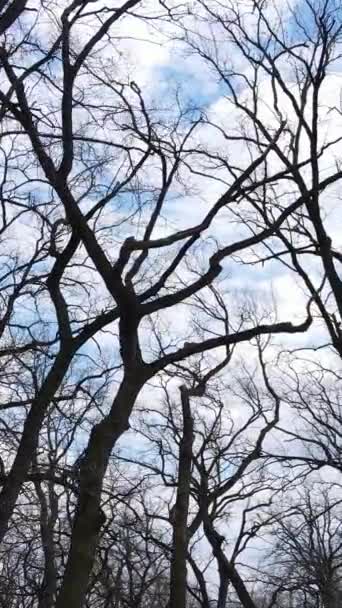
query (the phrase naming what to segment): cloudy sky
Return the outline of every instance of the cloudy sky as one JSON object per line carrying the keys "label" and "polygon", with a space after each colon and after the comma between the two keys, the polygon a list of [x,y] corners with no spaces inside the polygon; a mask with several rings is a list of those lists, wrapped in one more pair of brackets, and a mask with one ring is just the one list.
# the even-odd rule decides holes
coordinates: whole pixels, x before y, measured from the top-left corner
{"label": "cloudy sky", "polygon": [[[198,224],[213,204],[232,182],[232,175],[224,164],[217,166],[215,154],[233,165],[237,172],[248,165],[255,150],[236,138],[243,128],[246,135],[253,133],[253,125],[234,105],[229,82],[223,83],[215,69],[193,46],[210,55],[216,52],[217,63],[229,73],[241,101],[248,105],[252,103],[252,95],[246,84],[252,76],[251,67],[212,14],[196,3],[178,7],[179,19],[171,23],[161,16],[166,10],[158,3],[149,1],[136,8],[136,13],[124,18],[111,30],[112,44],[102,44],[95,60],[102,66],[104,78],[113,78],[113,84],[124,83],[126,92],[133,105],[138,103],[138,90],[153,114],[163,116],[166,123],[174,119],[179,107],[187,108],[181,127],[185,132],[197,119],[198,124],[188,141],[192,163],[198,163],[201,172],[194,173],[195,165],[183,168],[171,189],[163,212],[153,234],[157,238]],[[251,322],[256,309],[260,318],[297,323],[305,319],[308,296],[301,281],[287,266],[275,260],[256,265],[257,257],[269,253],[261,246],[238,257],[232,257],[223,263],[221,288],[225,293],[232,323],[236,327],[243,312]],[[332,142],[320,160],[321,180],[335,172],[342,164],[342,117],[341,106],[342,58],[331,65],[321,92],[320,105],[321,118],[319,137],[321,143]],[[211,254],[218,248],[250,235],[255,217],[250,213],[248,202],[243,201],[231,208],[222,210],[203,237],[194,257],[182,269],[181,280],[185,283],[193,279],[196,270],[191,263],[205,269]],[[121,219],[130,209],[132,193],[125,192],[118,197],[118,204],[102,215],[103,245],[114,260],[123,239],[132,234],[141,238],[147,215],[151,209],[148,205],[128,223],[122,224]],[[232,401],[232,392],[243,378],[257,366],[255,345],[244,344],[237,348],[232,363],[222,381],[230,392],[227,407],[235,424],[242,425],[248,414],[237,392]],[[289,98],[279,90],[276,112],[274,105],[274,92],[269,76],[261,71],[259,78],[259,117],[270,130],[278,128],[280,114],[290,128],[295,128],[298,121]],[[308,334],[273,339],[266,356],[269,368],[278,382],[288,362],[274,359],[279,347],[288,348],[322,345],[327,339],[325,329],[320,319],[316,319]],[[189,308],[182,306],[165,311],[158,320],[161,338],[165,348],[173,348],[192,337]],[[307,19],[309,37],[312,26],[305,2],[277,0],[264,9],[271,23],[281,20],[294,45],[303,33],[295,22],[293,10]],[[342,248],[342,223],[340,187],[329,188],[321,197],[327,228],[337,252]],[[106,120],[87,126],[88,117],[82,108],[75,111],[75,129],[78,134],[86,127],[90,135],[118,141],[123,133],[109,130]],[[50,108],[50,123],[58,122],[60,99],[53,86],[41,90],[38,82],[31,91],[37,106]],[[62,11],[63,3],[56,2],[55,11],[40,9],[38,32],[47,45],[57,30],[56,12]],[[74,270],[78,277],[82,271],[94,290],[94,306],[106,304],[105,290],[93,271],[88,266]],[[89,73],[79,76],[87,98],[93,100],[93,112],[97,119],[96,100],[103,93],[98,80]],[[13,237],[24,256],[37,239],[30,224],[23,221],[20,225],[20,240],[15,227]],[[160,182],[160,168],[152,158],[144,171],[145,203],[154,186]],[[121,164],[109,161],[98,185],[99,191],[104,190],[110,180],[122,180]],[[147,322],[142,327],[141,338],[147,358],[155,356],[159,347]],[[288,88],[296,98],[298,91],[294,76],[294,67],[287,55],[279,65]],[[82,46],[92,33],[95,23],[90,15],[74,33],[75,48]],[[170,248],[166,255],[154,254],[145,275],[148,279],[162,269],[174,249]],[[251,36],[255,33],[258,18],[247,2],[240,2],[247,29]],[[145,407],[152,396],[156,403],[161,395],[155,385],[148,385],[140,397],[140,407]],[[319,285],[321,278],[321,266],[310,258],[304,265]],[[274,197],[284,196],[288,201],[298,194],[277,183]],[[328,350],[319,355],[319,362],[338,367],[339,363]],[[281,424],[293,427],[293,411],[284,406]],[[304,133],[301,137],[300,158],[307,158],[308,142]],[[270,154],[269,169],[277,172],[280,162],[275,154]],[[102,345],[112,349],[113,334],[101,336]],[[50,192],[40,183],[35,194],[43,200]],[[222,16],[224,11],[220,3],[210,1],[209,7]],[[85,212],[93,203],[93,198],[85,196],[80,203]],[[123,448],[132,449],[132,433],[123,438]],[[100,102],[108,105],[108,116],[112,99],[109,92]],[[134,449],[145,448],[144,442],[134,436]],[[269,449],[277,449],[279,434],[270,441]],[[60,77],[59,66],[52,67],[52,80]],[[288,143],[288,133],[284,131],[282,142],[284,151]],[[88,345],[86,353],[96,352],[97,345]],[[303,169],[302,176],[310,183],[310,173]],[[308,119],[312,109],[309,101],[305,112]],[[183,22],[188,27],[188,36],[184,38]],[[165,128],[166,146],[171,131]],[[75,179],[75,192],[83,188]],[[139,17],[148,13],[151,18],[145,21]],[[250,223],[241,221],[241,216],[250,218]],[[240,518],[235,511],[236,529]],[[309,57],[311,49],[308,41],[306,51]],[[25,18],[34,21],[34,13]],[[58,220],[58,206],[53,217]],[[177,398],[177,383],[173,389]]]}

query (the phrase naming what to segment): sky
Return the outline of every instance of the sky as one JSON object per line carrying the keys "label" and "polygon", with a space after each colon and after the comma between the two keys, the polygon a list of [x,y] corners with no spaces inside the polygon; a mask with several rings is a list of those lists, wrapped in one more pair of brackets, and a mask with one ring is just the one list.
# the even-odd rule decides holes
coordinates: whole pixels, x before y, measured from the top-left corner
{"label": "sky", "polygon": [[[145,21],[134,16],[121,20],[111,33],[117,40],[117,54],[105,44],[98,53],[108,73],[138,85],[149,104],[160,104],[169,110],[171,96],[178,88],[182,103],[194,107],[186,120],[192,121],[200,109],[211,120],[233,135],[240,127],[241,114],[232,107],[229,91],[205,61],[192,51],[177,25],[164,22],[157,28],[154,21]],[[299,279],[276,261],[261,265],[245,265],[235,258],[224,262],[224,284],[232,310],[232,317],[240,314],[241,308],[252,299],[262,301],[262,307],[279,320],[303,320],[305,313],[306,294]],[[213,179],[209,168],[206,176],[190,175],[188,171],[185,177],[191,189],[186,194],[182,184],[175,183],[161,219],[154,232],[155,237],[164,236],[172,230],[186,228],[201,220],[209,205],[221,195],[230,179],[224,169],[214,172],[221,180]],[[320,138],[325,140],[342,138],[342,115],[337,112],[341,106],[342,60],[338,60],[332,67],[325,83],[321,101],[322,116]],[[228,63],[238,68],[244,76],[249,76],[249,68],[241,54],[234,50],[221,28],[206,17],[196,20],[191,13],[184,20],[198,42],[198,33],[206,40],[207,48],[212,49],[214,37],[220,41],[219,55],[223,59],[228,56]],[[211,151],[218,149],[238,166],[246,166],[250,159],[249,152],[244,143],[226,141],[217,128],[205,123],[196,131],[191,143]],[[214,251],[217,243],[225,243],[236,237],[250,235],[250,228],[223,212],[213,224],[200,245],[209,253]],[[326,224],[338,250],[342,245],[341,216],[339,212],[340,196],[336,186],[322,196],[327,214]],[[299,34],[291,12],[294,7],[303,15],[305,2],[278,0],[268,4],[265,10],[272,21],[281,16],[295,42]],[[186,307],[182,306],[175,311],[165,311],[162,321],[164,329],[169,328],[175,337],[187,338],[189,321]],[[110,254],[114,259],[120,244],[133,228],[141,236],[143,222],[139,216],[129,225],[116,226],[114,241],[110,240]],[[265,122],[272,123],[274,116],[269,104],[272,92],[270,79],[263,74],[260,115]],[[321,175],[327,175],[342,158],[342,144],[338,141],[320,161]],[[36,240],[32,236],[32,227],[23,221],[20,225],[21,239],[15,231],[12,239],[25,255]],[[291,344],[307,344],[325,339],[325,330],[317,320],[306,336],[293,336]],[[130,203],[130,193],[121,195],[118,205],[104,216],[104,223],[119,221]],[[48,41],[56,24],[47,11],[41,13],[39,24],[42,39]],[[279,92],[279,108],[291,125],[293,110],[288,100]],[[75,34],[75,44],[79,45],[91,35],[91,18]],[[160,175],[159,169],[152,162],[147,167],[146,177],[152,185]],[[158,15],[160,10],[155,2],[148,1],[136,14],[147,9]],[[256,25],[256,14],[249,11],[246,17],[251,32]],[[251,357],[249,345],[241,345],[238,355]],[[154,255],[151,273],[163,264],[162,259]],[[36,194],[44,199],[48,194],[40,182]],[[82,125],[84,118],[81,111],[76,115],[75,126]],[[95,284],[96,276],[87,268],[83,271]],[[282,69],[291,79],[291,68],[284,62]],[[54,103],[54,90],[43,93],[48,95],[47,101]],[[97,283],[96,294],[102,293],[105,301],[104,287]],[[249,101],[250,93],[240,89],[241,97]],[[183,278],[192,277],[189,269],[183,269]],[[209,5],[218,10],[223,10],[217,1]],[[85,198],[82,203],[84,209],[93,202]],[[103,177],[104,185],[111,176],[108,170]],[[111,336],[103,336],[103,343],[111,343]],[[245,1],[239,5],[246,9],[251,6]],[[57,3],[56,10],[61,11],[64,3]],[[317,273],[317,268],[311,265],[310,270]],[[305,140],[301,150],[305,154]],[[205,266],[207,256],[203,256]],[[282,337],[277,342],[287,340]]]}
{"label": "sky", "polygon": [[[245,166],[251,160],[244,142],[228,142],[209,121],[233,134],[241,128],[241,113],[232,108],[230,92],[205,61],[192,51],[176,24],[162,23],[160,30],[153,21],[147,22],[133,16],[123,20],[111,32],[118,41],[117,53],[105,45],[99,52],[105,74],[110,74],[114,80],[124,80],[128,97],[136,104],[137,98],[129,84],[136,83],[150,106],[162,106],[166,115],[173,116],[175,109],[172,105],[174,91],[179,91],[180,103],[191,108],[184,119],[185,126],[201,115],[209,119],[196,130],[190,142],[196,150],[203,146],[210,152],[220,149],[237,167]],[[232,319],[237,323],[242,310],[257,301],[260,313],[280,321],[291,320],[297,322],[304,320],[307,297],[300,281],[286,267],[274,262],[250,266],[236,258],[225,262],[223,286],[226,290]],[[213,180],[210,166],[206,176],[198,176],[184,170],[185,191],[183,182],[175,184],[160,222],[154,233],[155,237],[165,236],[173,230],[192,226],[202,219],[210,204],[218,198],[231,179],[224,169],[217,169]],[[321,174],[325,176],[342,162],[342,121],[341,104],[342,62],[340,58],[329,71],[321,98],[321,140],[336,139],[336,144],[328,150],[320,162]],[[243,57],[234,50],[220,27],[207,18],[196,21],[190,11],[185,19],[196,41],[198,31],[211,51],[214,37],[220,41],[219,56],[223,60],[226,55],[227,71],[233,64],[246,79],[251,75]],[[224,211],[212,225],[201,245],[205,252],[203,264],[217,245],[250,234],[250,228]],[[192,335],[190,318],[186,305],[166,311],[160,320],[163,338],[167,344],[169,332],[178,345]],[[271,359],[281,344],[284,349],[320,343],[326,341],[326,331],[317,319],[309,332],[304,336],[274,338],[268,357],[274,373],[278,373],[278,362]],[[322,196],[327,215],[326,224],[338,250],[342,247],[342,216],[339,211],[341,201],[339,189],[335,187]],[[252,369],[256,362],[255,346],[244,344],[239,347],[228,370],[227,391],[232,389],[231,375],[236,380],[243,372],[243,364]],[[114,237],[104,241],[114,260],[121,242],[133,229],[138,237],[142,235],[144,215],[144,211],[128,225],[118,225]],[[295,42],[298,36],[290,11],[295,6],[302,15],[304,3],[278,1],[266,9],[271,19],[276,19],[280,10],[284,24],[289,23],[289,31]],[[263,75],[260,82],[261,92],[260,117],[272,126],[275,114],[270,107],[272,88],[268,77]],[[106,235],[106,223],[118,222],[129,206],[131,193],[122,194],[117,206],[102,217]],[[23,221],[20,226],[21,236],[13,234],[23,255],[29,250],[32,228]],[[243,424],[246,413],[240,399],[236,397],[232,406],[231,398],[227,400],[230,414],[236,425]],[[94,289],[94,306],[106,301],[103,284],[95,284],[95,274],[86,267],[84,273]],[[42,38],[48,41],[55,25],[47,11],[39,25]],[[139,400],[140,407],[161,395],[154,385],[149,384],[143,391]],[[280,111],[291,125],[294,113],[288,100],[278,91]],[[158,349],[146,322],[140,335],[148,357],[149,348]],[[153,159],[146,169],[145,180],[151,184],[160,178],[160,171]],[[77,33],[75,44],[84,43],[91,31],[90,19]],[[37,102],[59,105],[52,88],[44,93],[48,97],[42,101],[37,86]],[[164,266],[164,259],[156,254],[148,271],[152,274]],[[293,426],[293,411],[285,408],[281,424]],[[239,78],[239,94],[249,104],[251,94],[244,88]],[[86,118],[81,110],[76,114],[75,127],[81,129]],[[114,336],[108,334],[101,337],[102,345],[110,350]],[[132,433],[122,438],[121,449],[132,446]],[[144,10],[158,11],[156,2],[144,2]],[[101,176],[104,187],[113,177],[108,169]],[[292,75],[291,67],[284,62],[282,68],[290,83]],[[256,15],[248,13],[248,27],[254,31]],[[325,356],[329,365],[340,366],[328,352]],[[192,272],[183,268],[183,281],[191,280]],[[49,195],[41,183],[37,189],[42,198]],[[93,202],[85,197],[81,204],[84,211]],[[106,124],[93,132],[106,136]],[[96,354],[96,345],[91,344],[85,354]],[[300,154],[307,154],[307,143],[304,139]],[[318,274],[317,265],[310,263],[310,272]],[[135,449],[145,448],[135,436]],[[87,94],[94,95],[94,90],[89,82]],[[148,202],[150,195],[148,190],[142,203]],[[107,131],[107,136],[115,138],[117,134]],[[117,169],[113,152],[113,173]],[[54,77],[61,76],[56,65]],[[276,436],[270,446],[276,449]],[[74,272],[78,277],[81,269],[75,268]],[[277,166],[277,159],[272,157],[273,166]],[[64,3],[56,3],[59,11]],[[220,7],[219,3],[213,2],[211,6]],[[173,389],[176,394],[177,382]]]}

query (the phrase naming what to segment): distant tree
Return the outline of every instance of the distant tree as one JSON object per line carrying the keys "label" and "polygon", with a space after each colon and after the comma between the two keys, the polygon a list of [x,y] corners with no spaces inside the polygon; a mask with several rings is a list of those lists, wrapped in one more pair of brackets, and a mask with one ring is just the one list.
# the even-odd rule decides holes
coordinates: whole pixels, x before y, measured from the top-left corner
{"label": "distant tree", "polygon": [[342,540],[341,517],[341,501],[332,498],[328,491],[319,487],[318,491],[313,487],[293,498],[292,503],[280,512],[272,533],[273,537],[272,548],[269,560],[269,577],[268,581],[286,595],[289,603],[294,608],[301,606],[324,608],[339,608],[342,597]]}

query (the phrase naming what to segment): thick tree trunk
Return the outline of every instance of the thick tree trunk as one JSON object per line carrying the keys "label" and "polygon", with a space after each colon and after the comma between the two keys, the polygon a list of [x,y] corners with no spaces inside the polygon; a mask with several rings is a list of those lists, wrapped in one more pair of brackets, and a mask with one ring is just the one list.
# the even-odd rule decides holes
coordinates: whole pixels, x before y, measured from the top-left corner
{"label": "thick tree trunk", "polygon": [[[28,0],[15,0],[9,3],[6,2],[7,6],[6,10],[1,14],[0,21],[0,35],[3,35],[7,29],[9,29],[14,23],[21,15],[24,11]],[[1,10],[3,7],[3,1],[1,4]]]}
{"label": "thick tree trunk", "polygon": [[55,555],[54,528],[58,515],[58,499],[54,491],[53,482],[49,482],[49,501],[43,490],[39,481],[36,481],[35,486],[40,505],[40,524],[42,543],[44,555],[44,575],[41,588],[39,595],[39,599],[38,608],[53,608],[56,596],[57,584],[57,575]]}
{"label": "thick tree trunk", "polygon": [[68,559],[61,588],[56,603],[56,608],[82,608],[93,564],[101,528],[105,521],[105,514],[101,508],[101,497],[103,482],[111,453],[117,441],[128,428],[129,417],[139,392],[143,384],[138,371],[125,376],[115,398],[110,414],[93,428],[85,455],[80,466],[80,478],[79,497],[74,522]]}
{"label": "thick tree trunk", "polygon": [[217,608],[225,608],[226,606],[228,588],[229,582],[233,586],[242,606],[245,608],[257,608],[243,581],[236,569],[235,565],[230,562],[222,549],[222,538],[214,528],[207,511],[207,509],[204,516],[204,528],[205,534],[212,548],[215,557],[217,561],[220,578],[220,593]]}
{"label": "thick tree trunk", "polygon": [[183,419],[183,431],[179,449],[179,464],[178,479],[176,501],[172,511],[173,515],[173,538],[170,577],[170,595],[169,608],[186,608],[187,582],[187,567],[186,567],[188,543],[187,523],[188,517],[190,493],[192,455],[193,433],[193,421],[191,415],[189,393],[185,387],[180,387]]}
{"label": "thick tree trunk", "polygon": [[330,582],[326,582],[321,588],[321,596],[323,608],[339,608],[340,604],[336,587],[336,582],[332,576],[332,580]]}
{"label": "thick tree trunk", "polygon": [[43,384],[39,393],[32,403],[31,408],[24,423],[24,427],[18,450],[10,471],[5,480],[0,495],[0,541],[2,541],[6,533],[9,521],[12,515],[21,487],[25,480],[36,452],[40,432],[47,409],[51,401],[59,387],[67,371],[74,352],[67,351],[59,354],[56,358],[54,363]]}

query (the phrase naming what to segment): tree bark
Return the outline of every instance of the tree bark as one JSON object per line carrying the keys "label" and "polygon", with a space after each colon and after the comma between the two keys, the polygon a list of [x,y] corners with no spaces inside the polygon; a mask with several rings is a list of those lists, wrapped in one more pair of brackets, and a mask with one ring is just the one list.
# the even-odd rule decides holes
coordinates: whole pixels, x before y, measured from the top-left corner
{"label": "tree bark", "polygon": [[58,353],[54,363],[43,384],[39,393],[32,403],[31,408],[24,423],[24,427],[19,447],[10,471],[5,480],[0,495],[0,541],[2,541],[6,533],[9,521],[13,512],[21,487],[25,480],[28,473],[38,445],[39,437],[39,433],[48,407],[52,399],[59,387],[68,369],[68,368],[74,352],[66,351]]}
{"label": "tree bark", "polygon": [[125,375],[113,403],[110,413],[98,424],[92,430],[86,452],[80,466],[80,479],[79,496],[76,510],[68,559],[61,588],[56,603],[56,608],[81,608],[83,604],[98,542],[100,530],[106,519],[105,513],[101,510],[101,497],[103,482],[111,453],[117,441],[128,428],[129,418],[139,392],[146,378],[139,377],[139,370]]}
{"label": "tree bark", "polygon": [[222,549],[222,538],[214,528],[207,511],[207,509],[204,516],[204,529],[207,539],[212,547],[213,553],[217,561],[220,578],[220,588],[217,608],[226,608],[227,595],[229,582],[234,588],[243,608],[257,608],[242,579],[236,569],[235,565],[229,561]]}
{"label": "tree bark", "polygon": [[49,501],[47,498],[41,486],[41,482],[37,480],[34,484],[40,505],[40,524],[42,543],[44,555],[44,574],[41,589],[39,595],[39,599],[38,608],[53,608],[56,596],[57,584],[57,576],[55,555],[54,526],[58,516],[58,499],[54,491],[53,482],[49,481]]}
{"label": "tree bark", "polygon": [[187,525],[190,496],[193,434],[193,420],[191,415],[189,391],[183,385],[180,389],[181,395],[183,422],[183,430],[179,448],[179,466],[176,501],[173,510],[173,534],[172,551],[170,575],[170,595],[169,608],[186,608],[187,582],[187,569],[186,564],[187,560],[188,540]]}

